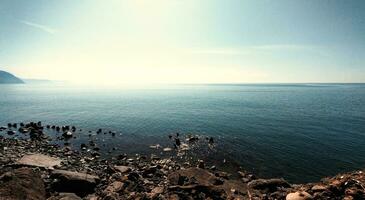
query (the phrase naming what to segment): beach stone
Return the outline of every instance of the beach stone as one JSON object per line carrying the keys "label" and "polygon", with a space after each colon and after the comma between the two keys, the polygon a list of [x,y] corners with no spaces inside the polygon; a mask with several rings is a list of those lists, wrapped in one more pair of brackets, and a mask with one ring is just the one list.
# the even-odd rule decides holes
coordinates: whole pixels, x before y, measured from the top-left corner
{"label": "beach stone", "polygon": [[93,193],[96,185],[99,180],[99,177],[97,176],[84,173],[62,170],[54,170],[51,175],[51,179],[52,178],[56,180],[53,184],[52,187],[55,191],[62,192],[71,192],[76,194],[82,197],[87,195]]}
{"label": "beach stone", "polygon": [[41,178],[40,174],[36,173],[30,168],[19,168],[5,173],[0,176],[0,199],[9,200],[46,200],[46,194],[43,180]]}
{"label": "beach stone", "polygon": [[158,195],[163,193],[165,188],[161,186],[157,187],[154,187],[156,188],[152,189],[151,193],[148,194],[149,198],[153,198],[152,199],[157,197]]}
{"label": "beach stone", "polygon": [[193,179],[196,185],[197,184],[203,186],[211,186],[215,184],[216,182],[217,177],[213,174],[206,170],[200,168],[192,167],[191,168],[183,169],[179,170],[176,172],[171,173],[168,178],[171,184],[174,185],[183,185]]}
{"label": "beach stone", "polygon": [[116,181],[108,185],[106,189],[105,188],[105,192],[109,193],[107,192],[112,193],[117,192],[123,189],[123,185],[124,185],[123,183],[119,181]]}
{"label": "beach stone", "polygon": [[312,196],[308,193],[304,191],[298,191],[294,193],[290,193],[286,196],[286,200],[308,200],[312,199]]}
{"label": "beach stone", "polygon": [[172,151],[172,148],[167,147],[163,149],[164,152],[168,152]]}
{"label": "beach stone", "polygon": [[82,200],[82,198],[81,198],[75,194],[73,193],[61,193],[57,196],[54,196],[47,199],[48,200]]}
{"label": "beach stone", "polygon": [[257,179],[248,183],[248,187],[252,189],[259,190],[263,190],[269,192],[277,191],[278,188],[289,188],[290,186],[290,184],[283,179]]}
{"label": "beach stone", "polygon": [[61,164],[61,160],[57,158],[52,157],[42,154],[31,154],[23,156],[19,161],[18,159],[17,164],[30,166],[35,167],[52,168],[56,166],[60,166]]}
{"label": "beach stone", "polygon": [[327,189],[327,187],[322,185],[316,185],[311,188],[311,190],[315,192],[323,191]]}
{"label": "beach stone", "polygon": [[131,171],[131,168],[127,166],[114,166],[114,169],[122,173],[126,173]]}

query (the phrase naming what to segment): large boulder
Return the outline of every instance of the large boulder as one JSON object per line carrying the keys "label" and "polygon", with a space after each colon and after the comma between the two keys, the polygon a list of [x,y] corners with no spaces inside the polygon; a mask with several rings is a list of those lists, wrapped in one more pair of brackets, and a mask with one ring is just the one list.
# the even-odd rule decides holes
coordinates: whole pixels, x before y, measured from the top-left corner
{"label": "large boulder", "polygon": [[9,200],[46,200],[46,194],[43,180],[41,178],[40,174],[36,173],[30,168],[17,168],[19,169],[12,170],[5,173],[0,176],[0,199]]}
{"label": "large boulder", "polygon": [[23,156],[19,161],[18,159],[17,164],[24,165],[28,166],[35,167],[51,168],[62,165],[61,164],[61,160],[57,158],[56,158],[41,154],[31,154]]}
{"label": "large boulder", "polygon": [[51,177],[55,180],[52,186],[53,189],[58,192],[71,192],[76,194],[82,197],[94,192],[94,189],[97,184],[99,180],[98,176],[91,175],[89,174],[70,171],[62,170],[54,170],[51,175]]}
{"label": "large boulder", "polygon": [[54,196],[47,199],[48,200],[83,200],[80,197],[73,193],[61,193],[57,196]]}

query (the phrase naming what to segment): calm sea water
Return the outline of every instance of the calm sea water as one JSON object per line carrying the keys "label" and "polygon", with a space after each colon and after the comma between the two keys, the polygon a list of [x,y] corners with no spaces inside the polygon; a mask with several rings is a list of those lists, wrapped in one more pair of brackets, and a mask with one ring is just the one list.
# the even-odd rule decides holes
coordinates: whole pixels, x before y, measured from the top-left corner
{"label": "calm sea water", "polygon": [[[219,163],[223,158],[263,177],[283,177],[293,182],[317,181],[322,177],[345,171],[365,168],[365,84],[298,84],[266,85],[181,85],[158,87],[152,87],[148,89],[131,89],[76,87],[61,85],[42,85],[28,84],[26,85],[0,85],[0,125],[5,125],[9,122],[34,121],[42,121],[48,124],[71,124],[86,130],[95,130],[99,128],[118,131],[118,136],[113,138],[107,136],[99,139],[106,144],[106,149],[116,145],[119,150],[133,153],[150,151],[147,145],[159,143],[168,140],[167,135],[174,132],[191,133],[208,136],[214,136],[217,146],[213,152],[201,152],[206,156]],[[79,136],[80,143],[88,137]]]}

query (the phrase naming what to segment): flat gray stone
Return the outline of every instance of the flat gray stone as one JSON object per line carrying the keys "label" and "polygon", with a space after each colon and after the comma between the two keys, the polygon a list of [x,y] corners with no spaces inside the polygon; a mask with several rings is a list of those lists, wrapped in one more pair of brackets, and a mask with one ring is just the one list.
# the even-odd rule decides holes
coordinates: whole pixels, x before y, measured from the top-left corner
{"label": "flat gray stone", "polygon": [[17,162],[17,164],[25,165],[29,166],[38,167],[48,168],[52,168],[56,166],[60,166],[61,164],[61,159],[52,157],[42,154],[30,154],[24,156],[20,159]]}

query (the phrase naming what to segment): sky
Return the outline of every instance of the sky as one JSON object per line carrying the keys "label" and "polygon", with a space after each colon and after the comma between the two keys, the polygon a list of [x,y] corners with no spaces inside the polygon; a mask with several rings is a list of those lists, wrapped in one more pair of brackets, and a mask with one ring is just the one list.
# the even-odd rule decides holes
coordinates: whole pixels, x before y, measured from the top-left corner
{"label": "sky", "polygon": [[101,84],[110,85],[164,83],[272,83],[365,82],[365,1],[361,0],[229,0],[34,0],[0,0],[0,69],[11,72],[23,78],[61,80],[86,84]]}

